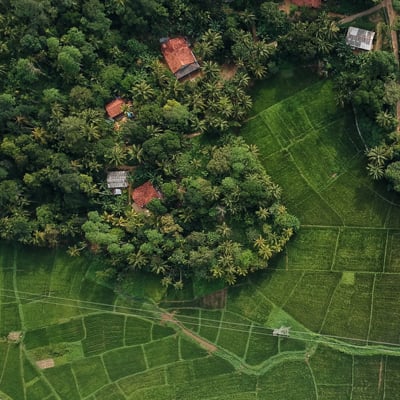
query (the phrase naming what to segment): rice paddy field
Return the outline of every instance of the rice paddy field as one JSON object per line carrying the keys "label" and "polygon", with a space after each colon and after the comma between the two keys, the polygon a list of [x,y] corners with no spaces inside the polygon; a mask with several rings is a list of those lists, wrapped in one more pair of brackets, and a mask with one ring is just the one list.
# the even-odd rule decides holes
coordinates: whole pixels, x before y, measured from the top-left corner
{"label": "rice paddy field", "polygon": [[[255,108],[241,132],[247,142],[258,145],[261,160],[268,172],[284,189],[284,201],[290,211],[300,217],[302,228],[283,253],[272,262],[269,269],[205,299],[193,299],[193,292],[189,286],[178,296],[164,291],[153,278],[136,274],[132,281],[116,291],[95,281],[96,262],[85,258],[71,258],[61,250],[39,250],[0,243],[0,400],[158,400],[174,400],[400,400],[400,200],[383,185],[374,184],[366,176],[362,144],[355,129],[352,114],[336,107],[331,82],[317,80],[306,72],[286,69],[279,76],[254,90]],[[289,337],[273,335],[273,329],[289,326]]]}

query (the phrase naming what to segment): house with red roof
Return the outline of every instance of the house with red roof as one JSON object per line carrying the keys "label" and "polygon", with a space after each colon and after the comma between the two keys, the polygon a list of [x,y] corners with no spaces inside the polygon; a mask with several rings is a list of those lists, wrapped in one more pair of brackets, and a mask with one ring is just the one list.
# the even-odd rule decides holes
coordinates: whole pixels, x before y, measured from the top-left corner
{"label": "house with red roof", "polygon": [[125,102],[122,98],[117,98],[109,103],[105,106],[106,112],[109,118],[113,119],[117,119],[117,118],[122,116],[124,112],[123,109],[124,104],[125,106]]}
{"label": "house with red roof", "polygon": [[294,5],[308,7],[316,8],[320,8],[321,6],[322,0],[292,0],[292,2]]}
{"label": "house with red roof", "polygon": [[121,120],[125,115],[129,118],[133,118],[133,114],[131,111],[125,112],[126,110],[126,106],[130,107],[132,105],[131,102],[128,102],[123,99],[119,98],[116,98],[116,99],[112,101],[105,106],[106,112],[109,118],[112,119],[117,120]]}
{"label": "house with red roof", "polygon": [[139,206],[141,208],[145,208],[150,201],[154,199],[162,199],[162,194],[154,188],[154,187],[149,181],[136,188],[132,191],[132,198],[135,204]]}
{"label": "house with red roof", "polygon": [[189,76],[200,69],[200,66],[196,58],[190,48],[188,43],[186,39],[182,37],[179,37],[170,39],[170,38],[161,39],[161,50],[167,64],[169,68],[176,77],[179,80]]}

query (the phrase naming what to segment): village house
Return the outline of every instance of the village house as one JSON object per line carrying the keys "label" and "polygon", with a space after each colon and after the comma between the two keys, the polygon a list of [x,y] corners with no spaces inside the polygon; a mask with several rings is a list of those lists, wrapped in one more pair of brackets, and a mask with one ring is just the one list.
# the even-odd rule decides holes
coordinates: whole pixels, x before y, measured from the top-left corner
{"label": "village house", "polygon": [[162,199],[162,195],[159,191],[155,189],[151,182],[147,181],[147,182],[136,188],[132,191],[132,198],[134,202],[134,206],[135,205],[139,206],[143,210],[151,200],[156,199]]}
{"label": "village house", "polygon": [[127,188],[129,184],[128,183],[128,171],[109,171],[107,174],[107,187],[111,190],[114,195],[118,195],[122,194],[122,189]]}
{"label": "village house", "polygon": [[172,73],[175,75],[178,80],[192,76],[196,72],[201,68],[196,58],[190,48],[186,39],[182,37],[178,37],[176,38],[164,38],[160,40],[161,44],[161,50],[167,64]]}
{"label": "village house", "polygon": [[373,46],[373,41],[375,32],[362,29],[350,26],[348,30],[346,37],[346,42],[351,48],[356,49],[360,49],[368,51],[372,50]]}
{"label": "village house", "polygon": [[120,98],[117,98],[106,105],[105,107],[107,115],[109,118],[117,121],[122,119],[125,117],[132,118],[134,114],[130,111],[126,111],[127,107],[131,106],[131,103],[124,100]]}

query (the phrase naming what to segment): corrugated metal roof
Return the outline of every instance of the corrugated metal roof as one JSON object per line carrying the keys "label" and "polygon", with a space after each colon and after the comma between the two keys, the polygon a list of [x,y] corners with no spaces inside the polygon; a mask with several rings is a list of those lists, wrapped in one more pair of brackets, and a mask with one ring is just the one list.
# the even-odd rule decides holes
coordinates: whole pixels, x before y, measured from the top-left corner
{"label": "corrugated metal roof", "polygon": [[128,187],[128,180],[127,182],[128,171],[109,171],[107,175],[107,187],[110,189],[115,189]]}
{"label": "corrugated metal roof", "polygon": [[346,38],[346,43],[353,48],[357,48],[369,51],[373,46],[373,40],[375,32],[370,31],[359,28],[353,27],[349,27]]}

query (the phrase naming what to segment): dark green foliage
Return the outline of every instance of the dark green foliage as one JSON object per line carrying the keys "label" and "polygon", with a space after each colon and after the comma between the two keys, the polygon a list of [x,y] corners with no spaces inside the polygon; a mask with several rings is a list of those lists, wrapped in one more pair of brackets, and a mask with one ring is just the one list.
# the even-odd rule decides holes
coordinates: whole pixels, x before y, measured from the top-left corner
{"label": "dark green foliage", "polygon": [[128,317],[125,324],[125,344],[128,346],[145,343],[151,341],[151,333],[152,327],[151,323],[141,319]]}
{"label": "dark green foliage", "polygon": [[76,378],[78,390],[82,397],[85,397],[104,386],[104,385],[108,383],[108,379],[105,371],[103,365],[103,363],[100,357],[89,357],[91,358],[86,358],[73,363],[72,365],[72,369]]}
{"label": "dark green foliage", "polygon": [[141,346],[137,346],[135,347],[128,347],[121,349],[111,351],[104,354],[103,358],[106,369],[108,374],[112,380],[117,380],[123,377],[137,373],[146,370],[146,365],[144,357],[143,350]]}
{"label": "dark green foliage", "polygon": [[132,394],[136,391],[148,387],[153,387],[162,386],[166,383],[165,379],[165,375],[164,368],[157,368],[159,369],[154,369],[121,379],[118,384],[124,394],[128,396]]}
{"label": "dark green foliage", "polygon": [[83,318],[86,331],[86,336],[82,343],[85,355],[90,356],[101,353],[114,348],[122,346],[124,334],[124,317],[119,315],[107,315],[108,324],[104,325],[104,314],[97,314]]}
{"label": "dark green foliage", "polygon": [[153,368],[161,365],[173,363],[179,360],[179,341],[177,337],[168,337],[168,338],[146,344],[144,346],[145,356],[147,360],[149,368]]}
{"label": "dark green foliage", "polygon": [[76,385],[74,376],[71,369],[71,365],[67,365],[63,365],[55,368],[47,369],[44,372],[45,376],[49,382],[55,390],[59,396],[66,398],[69,396],[73,396],[78,399],[80,396]]}

